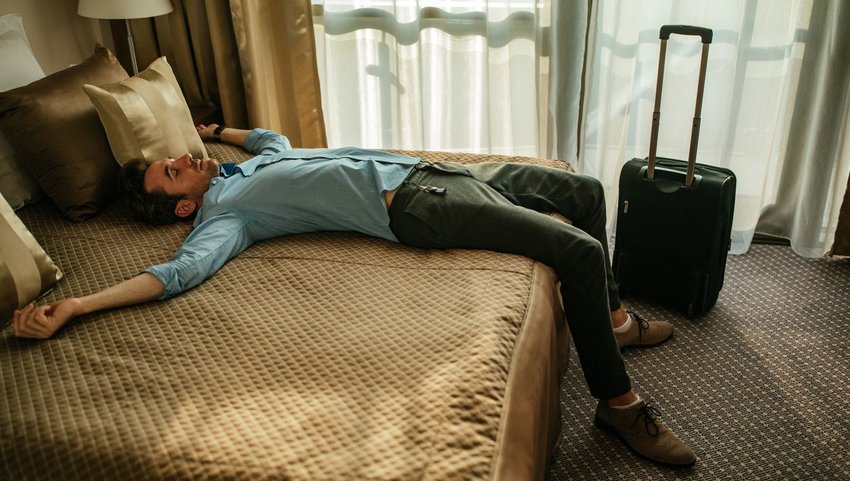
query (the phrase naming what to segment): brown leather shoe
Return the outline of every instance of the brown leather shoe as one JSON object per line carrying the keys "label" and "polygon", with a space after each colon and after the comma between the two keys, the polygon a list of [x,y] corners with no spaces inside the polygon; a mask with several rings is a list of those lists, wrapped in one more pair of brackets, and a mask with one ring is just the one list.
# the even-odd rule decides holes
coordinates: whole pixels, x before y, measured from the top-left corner
{"label": "brown leather shoe", "polygon": [[654,346],[664,342],[672,336],[673,332],[673,325],[665,321],[647,321],[643,319],[633,311],[627,311],[632,318],[632,325],[630,329],[623,333],[619,333],[615,332],[616,339],[620,348],[631,347],[645,347]]}
{"label": "brown leather shoe", "polygon": [[655,462],[676,467],[685,467],[694,464],[696,460],[696,454],[675,435],[659,417],[660,413],[657,409],[647,404],[642,400],[635,406],[625,409],[617,409],[609,407],[605,401],[600,400],[596,410],[595,425],[619,437],[628,447],[639,455]]}

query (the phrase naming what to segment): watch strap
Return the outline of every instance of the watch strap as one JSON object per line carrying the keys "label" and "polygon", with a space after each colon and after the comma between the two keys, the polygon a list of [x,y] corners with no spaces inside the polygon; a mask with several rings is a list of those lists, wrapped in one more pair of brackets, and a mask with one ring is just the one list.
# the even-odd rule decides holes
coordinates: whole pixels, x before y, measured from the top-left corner
{"label": "watch strap", "polygon": [[220,126],[216,127],[214,131],[212,136],[214,141],[217,142],[221,142],[221,134],[225,127],[224,125],[218,125]]}

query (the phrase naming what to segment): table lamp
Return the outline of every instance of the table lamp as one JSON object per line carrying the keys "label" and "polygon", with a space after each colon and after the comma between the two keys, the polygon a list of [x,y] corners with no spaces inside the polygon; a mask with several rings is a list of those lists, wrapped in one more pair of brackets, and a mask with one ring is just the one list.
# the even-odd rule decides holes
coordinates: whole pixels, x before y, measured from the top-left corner
{"label": "table lamp", "polygon": [[167,14],[174,10],[170,0],[79,0],[77,13],[81,16],[98,19],[125,19],[128,41],[134,75],[138,73],[138,68],[135,53],[133,38],[130,26],[129,19],[146,18]]}

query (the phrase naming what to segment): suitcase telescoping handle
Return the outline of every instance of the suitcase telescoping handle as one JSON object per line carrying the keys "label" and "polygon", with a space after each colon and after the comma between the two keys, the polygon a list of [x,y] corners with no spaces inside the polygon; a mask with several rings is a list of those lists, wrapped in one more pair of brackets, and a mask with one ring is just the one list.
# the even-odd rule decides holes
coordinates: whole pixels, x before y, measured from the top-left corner
{"label": "suitcase telescoping handle", "polygon": [[665,25],[660,28],[660,55],[657,78],[656,95],[652,120],[650,146],[647,169],[647,176],[648,180],[654,180],[660,113],[660,109],[667,41],[672,34],[700,36],[702,40],[702,51],[695,109],[692,128],[685,185],[690,188],[693,182],[701,117],[700,119],[702,105],[709,46],[712,40],[713,34],[712,30],[707,28],[685,25]]}

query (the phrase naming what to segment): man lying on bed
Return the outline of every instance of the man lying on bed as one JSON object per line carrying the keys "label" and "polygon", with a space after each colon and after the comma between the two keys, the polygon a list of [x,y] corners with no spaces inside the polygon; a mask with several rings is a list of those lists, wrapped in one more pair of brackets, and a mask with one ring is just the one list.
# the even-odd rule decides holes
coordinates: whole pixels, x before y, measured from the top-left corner
{"label": "man lying on bed", "polygon": [[[632,389],[619,349],[629,346],[646,346],[660,343],[672,336],[673,328],[668,322],[648,322],[623,309],[609,263],[603,187],[594,179],[560,170],[531,165],[495,163],[468,165],[423,162],[419,159],[383,152],[349,148],[328,150],[292,149],[286,137],[263,129],[240,130],[198,125],[199,136],[242,146],[257,156],[239,165],[219,163],[212,159],[194,160],[187,154],[177,159],[163,159],[149,164],[139,161],[127,164],[122,171],[125,194],[134,213],[150,223],[165,223],[194,218],[194,229],[170,262],[151,267],[135,277],[99,292],[38,307],[30,305],[14,314],[14,333],[20,337],[47,338],[76,316],[110,308],[171,297],[199,284],[256,241],[287,234],[321,231],[353,231],[422,248],[466,248],[485,249],[523,255],[553,267],[560,279],[566,316],[591,394],[598,399],[595,422],[622,438],[630,448],[654,461],[675,466],[691,465],[696,456],[658,417],[658,411],[641,400]],[[573,226],[539,213],[555,211],[572,220]]]}

